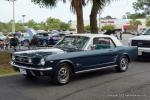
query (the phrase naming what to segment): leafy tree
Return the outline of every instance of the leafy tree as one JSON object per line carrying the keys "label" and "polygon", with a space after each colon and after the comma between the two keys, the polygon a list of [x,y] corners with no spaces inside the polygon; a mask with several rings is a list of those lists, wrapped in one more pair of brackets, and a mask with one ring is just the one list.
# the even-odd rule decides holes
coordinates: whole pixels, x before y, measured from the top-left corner
{"label": "leafy tree", "polygon": [[101,19],[115,19],[117,18],[112,18],[114,17],[107,15],[109,16],[107,16]]}
{"label": "leafy tree", "polygon": [[136,13],[128,15],[128,18],[131,19],[137,19],[142,18],[146,18],[146,14],[144,13]]}
{"label": "leafy tree", "polygon": [[150,27],[150,18],[149,16],[146,20],[146,22],[145,22],[147,27]]}
{"label": "leafy tree", "polygon": [[132,19],[131,21],[130,19],[130,24],[135,26],[142,25],[142,22],[138,20],[134,19]]}
{"label": "leafy tree", "polygon": [[30,28],[32,28],[36,30],[40,29],[40,27],[39,23],[37,23],[32,19],[33,20],[29,20],[25,25],[29,27]]}
{"label": "leafy tree", "polygon": [[70,24],[68,23],[61,22],[60,25],[60,30],[69,30],[70,28]]}
{"label": "leafy tree", "polygon": [[60,29],[60,25],[61,21],[58,19],[49,17],[46,21],[47,25],[49,30],[53,30]]}
{"label": "leafy tree", "polygon": [[142,25],[142,22],[138,20],[134,19],[130,20],[131,27],[129,27],[133,30],[136,29],[137,30],[139,25]]}
{"label": "leafy tree", "polygon": [[2,32],[7,33],[11,31],[12,25],[11,27],[11,22],[7,23],[0,22],[0,32]]}
{"label": "leafy tree", "polygon": [[136,13],[137,11],[142,12],[148,14],[150,14],[150,8],[149,10],[150,6],[150,0],[137,0],[137,1],[133,3],[133,8],[135,9]]}
{"label": "leafy tree", "polygon": [[32,19],[33,20],[29,20],[25,25],[31,28],[34,28],[36,26],[36,22]]}
{"label": "leafy tree", "polygon": [[90,32],[90,25],[88,25],[84,27],[86,32]]}
{"label": "leafy tree", "polygon": [[18,22],[18,23],[15,24],[16,30],[16,32],[20,31],[24,31],[24,29],[23,24]]}
{"label": "leafy tree", "polygon": [[115,26],[113,25],[104,25],[106,26],[102,26],[101,30],[111,30],[115,29]]}
{"label": "leafy tree", "polygon": [[40,24],[39,22],[40,28],[40,29],[44,30],[48,30],[48,27],[46,23],[45,22],[41,22]]}

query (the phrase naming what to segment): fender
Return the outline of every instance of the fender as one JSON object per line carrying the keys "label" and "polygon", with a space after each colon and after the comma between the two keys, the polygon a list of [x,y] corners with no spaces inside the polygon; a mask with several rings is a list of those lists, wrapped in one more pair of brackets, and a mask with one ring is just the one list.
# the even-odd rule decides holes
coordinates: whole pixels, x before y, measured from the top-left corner
{"label": "fender", "polygon": [[74,74],[76,65],[70,60],[66,59],[67,60],[60,60],[56,65],[56,70],[58,68],[61,63],[69,63],[70,64]]}

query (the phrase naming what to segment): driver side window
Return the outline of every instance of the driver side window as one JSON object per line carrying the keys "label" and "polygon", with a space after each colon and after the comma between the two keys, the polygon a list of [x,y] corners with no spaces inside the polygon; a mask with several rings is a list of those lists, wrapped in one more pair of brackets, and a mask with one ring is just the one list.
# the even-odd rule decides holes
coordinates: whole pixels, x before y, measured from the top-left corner
{"label": "driver side window", "polygon": [[94,49],[106,49],[115,48],[115,45],[110,38],[106,38],[98,37],[100,38],[95,38],[93,39],[93,43]]}

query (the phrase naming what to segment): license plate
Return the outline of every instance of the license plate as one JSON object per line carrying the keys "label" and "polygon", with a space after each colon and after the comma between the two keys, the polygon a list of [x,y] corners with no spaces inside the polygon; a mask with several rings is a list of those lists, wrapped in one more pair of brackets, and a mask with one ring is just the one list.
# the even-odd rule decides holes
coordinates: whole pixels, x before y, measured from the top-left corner
{"label": "license plate", "polygon": [[140,51],[139,50],[138,55],[142,55],[142,52]]}
{"label": "license plate", "polygon": [[25,69],[20,68],[20,73],[26,75],[27,73]]}

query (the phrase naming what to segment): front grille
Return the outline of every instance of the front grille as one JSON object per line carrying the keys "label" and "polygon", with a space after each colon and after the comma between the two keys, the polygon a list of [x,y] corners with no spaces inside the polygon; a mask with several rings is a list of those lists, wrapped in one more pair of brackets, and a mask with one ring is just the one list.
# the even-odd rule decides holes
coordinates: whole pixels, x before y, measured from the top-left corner
{"label": "front grille", "polygon": [[15,62],[23,63],[28,64],[30,64],[29,60],[30,58],[29,57],[21,56],[15,56]]}
{"label": "front grille", "polygon": [[150,41],[146,40],[132,40],[132,45],[131,43],[132,46],[145,47],[150,47]]}

